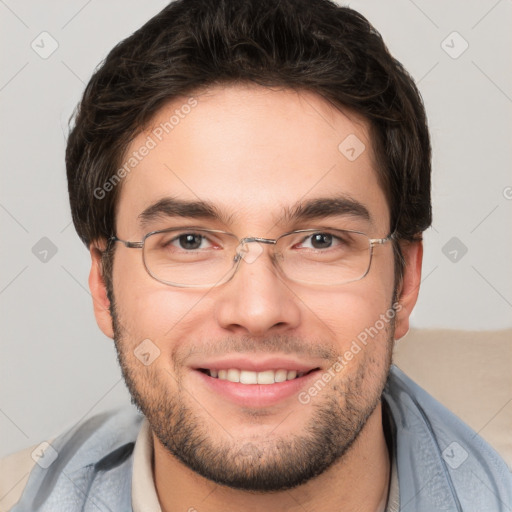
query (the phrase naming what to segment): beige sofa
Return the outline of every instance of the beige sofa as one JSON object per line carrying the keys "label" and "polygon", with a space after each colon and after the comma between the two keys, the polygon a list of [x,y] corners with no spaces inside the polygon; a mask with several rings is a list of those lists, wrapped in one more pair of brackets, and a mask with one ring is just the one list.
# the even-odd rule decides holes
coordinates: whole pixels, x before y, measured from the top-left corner
{"label": "beige sofa", "polygon": [[411,329],[409,333],[395,344],[394,363],[421,386],[464,421],[498,451],[512,471],[512,329],[497,331],[421,330]]}
{"label": "beige sofa", "polygon": [[[444,330],[411,330],[405,337],[395,343],[394,363],[420,385],[463,420],[492,445],[512,469],[512,330],[476,332]],[[29,472],[34,463],[30,455],[36,445],[0,460],[0,512],[6,512],[13,506],[26,483]]]}

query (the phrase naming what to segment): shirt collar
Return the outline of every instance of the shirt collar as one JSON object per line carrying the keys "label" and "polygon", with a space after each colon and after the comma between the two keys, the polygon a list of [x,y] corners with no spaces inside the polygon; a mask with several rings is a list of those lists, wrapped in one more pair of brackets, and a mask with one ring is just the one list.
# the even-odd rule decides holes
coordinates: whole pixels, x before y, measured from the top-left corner
{"label": "shirt collar", "polygon": [[135,445],[133,455],[132,495],[132,504],[133,512],[161,512],[161,508],[159,502],[154,482],[153,471],[153,441],[148,420],[144,417]]}

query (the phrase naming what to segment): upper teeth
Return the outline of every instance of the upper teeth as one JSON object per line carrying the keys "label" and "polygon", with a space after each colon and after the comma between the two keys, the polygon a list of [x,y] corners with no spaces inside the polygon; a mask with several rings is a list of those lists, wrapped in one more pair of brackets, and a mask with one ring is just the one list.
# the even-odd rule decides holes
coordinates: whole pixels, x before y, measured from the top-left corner
{"label": "upper teeth", "polygon": [[298,372],[295,370],[287,370],[283,369],[275,370],[267,370],[259,372],[244,370],[234,369],[209,370],[209,375],[216,378],[244,384],[272,384],[288,380],[292,380],[303,375],[305,372]]}

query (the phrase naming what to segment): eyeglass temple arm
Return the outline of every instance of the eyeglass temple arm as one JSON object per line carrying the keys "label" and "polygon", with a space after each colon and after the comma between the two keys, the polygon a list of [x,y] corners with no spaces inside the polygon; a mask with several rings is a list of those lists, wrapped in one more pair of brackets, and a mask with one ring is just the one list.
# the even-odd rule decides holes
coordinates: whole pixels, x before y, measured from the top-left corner
{"label": "eyeglass temple arm", "polygon": [[370,239],[369,240],[370,244],[373,248],[373,246],[379,244],[383,244],[396,238],[395,232],[394,232],[384,238]]}
{"label": "eyeglass temple arm", "polygon": [[144,242],[143,241],[137,242],[126,241],[118,238],[119,237],[113,236],[108,240],[109,244],[115,242],[120,242],[124,244],[127,248],[143,248],[144,244]]}

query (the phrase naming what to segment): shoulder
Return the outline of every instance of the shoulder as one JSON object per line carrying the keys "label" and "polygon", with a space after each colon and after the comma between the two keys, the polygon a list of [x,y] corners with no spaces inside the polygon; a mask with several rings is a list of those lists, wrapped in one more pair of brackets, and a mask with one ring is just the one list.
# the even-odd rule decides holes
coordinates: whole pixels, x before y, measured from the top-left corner
{"label": "shoulder", "polygon": [[42,475],[52,472],[58,476],[64,470],[75,471],[90,466],[100,465],[103,469],[112,464],[118,463],[120,458],[130,455],[144,416],[131,407],[122,407],[101,413],[79,422],[59,435],[48,440],[31,446],[0,459],[0,512],[7,512],[19,501],[28,486],[37,486],[39,480],[42,484]]}
{"label": "shoulder", "polygon": [[[28,481],[30,473],[36,463],[36,460],[33,454],[39,446],[39,443],[11,454],[0,459],[0,512],[7,512],[19,499]],[[54,438],[49,441],[50,445]]]}
{"label": "shoulder", "polygon": [[441,501],[474,510],[492,503],[505,503],[512,508],[512,475],[505,462],[490,445],[464,422],[439,402],[394,365],[392,365],[383,395],[394,424],[394,436],[396,440],[399,483],[404,485],[400,485],[400,494],[409,494],[407,488],[411,491],[412,496],[423,493],[419,482],[423,482],[424,488],[423,492],[431,495],[424,500],[431,500],[430,506],[440,506]]}

